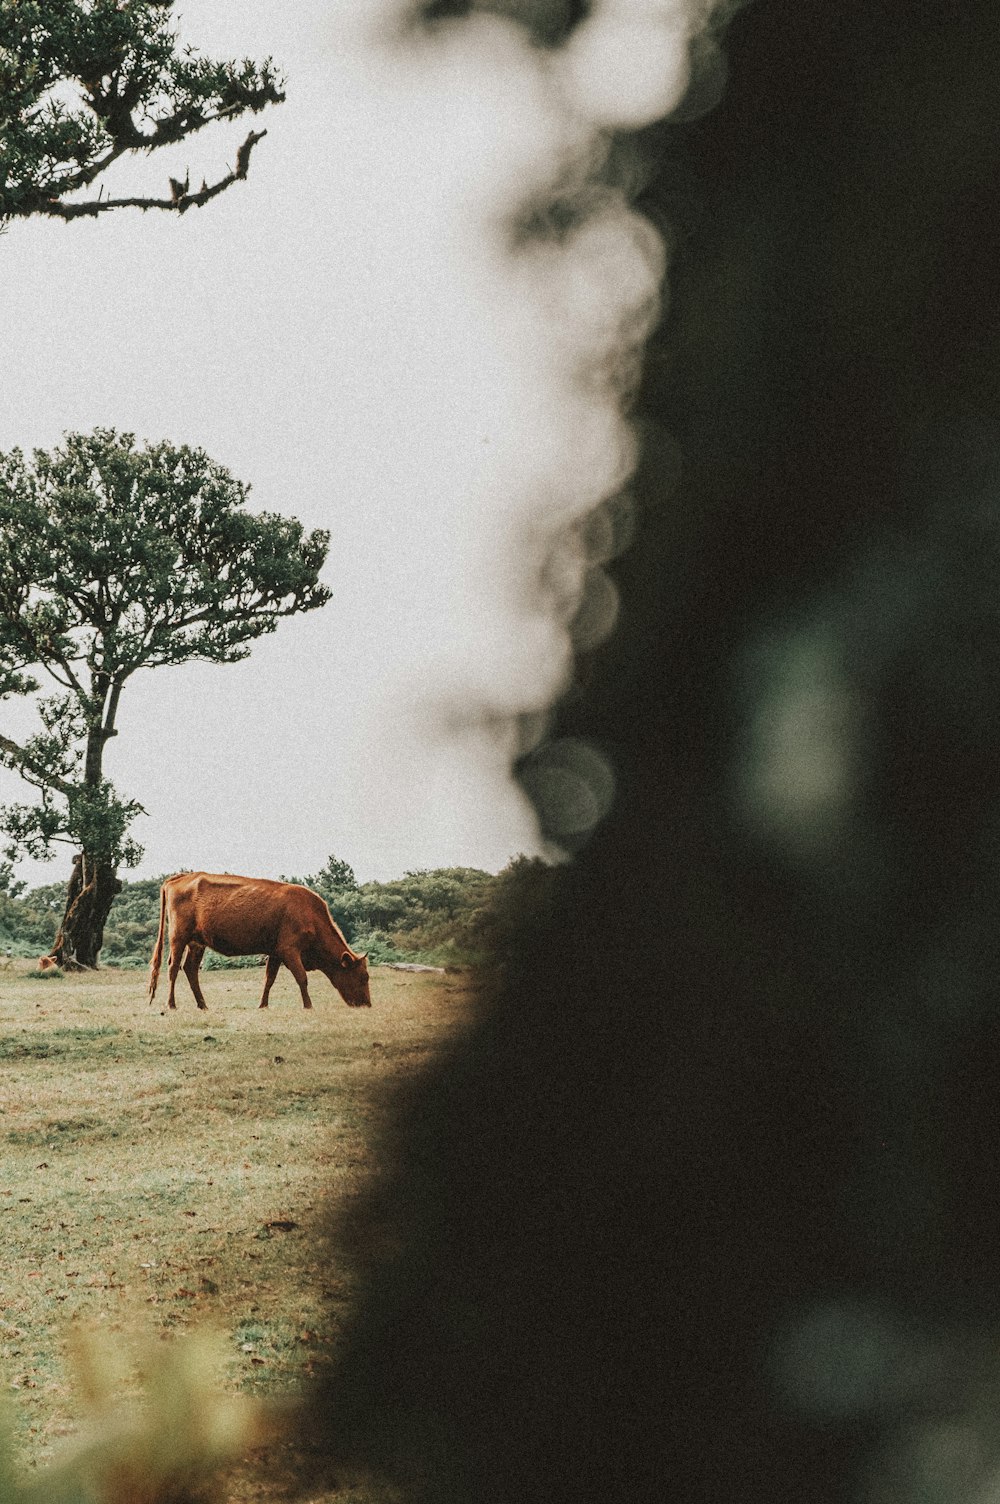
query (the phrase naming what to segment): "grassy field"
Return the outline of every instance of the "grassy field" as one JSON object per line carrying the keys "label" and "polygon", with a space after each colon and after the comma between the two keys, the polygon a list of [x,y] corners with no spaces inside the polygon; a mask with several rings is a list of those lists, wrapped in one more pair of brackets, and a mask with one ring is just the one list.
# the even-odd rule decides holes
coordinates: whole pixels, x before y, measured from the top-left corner
{"label": "grassy field", "polygon": [[[233,1392],[274,1395],[295,1392],[337,1336],[338,1320],[350,1295],[342,1271],[323,1262],[314,1232],[321,1219],[356,1195],[372,1162],[371,1135],[387,1085],[420,1065],[469,1012],[468,976],[372,971],[372,1010],[348,1009],[321,979],[311,1015],[302,1009],[292,979],[282,970],[267,1013],[257,1010],[261,970],[210,971],[205,983],[209,1012],[198,1013],[182,979],[178,1011],[170,1015],[146,1004],[144,974],[112,971],[45,978],[16,960],[0,971],[0,1388],[9,1395],[20,1455],[27,1469],[41,1468],[75,1428],[74,1389],[66,1354],[78,1327],[155,1338],[214,1325],[226,1345],[219,1382]],[[283,1498],[283,1487],[250,1464],[233,1473],[225,1495],[234,1504]],[[355,1480],[328,1498],[339,1503],[373,1497]]]}

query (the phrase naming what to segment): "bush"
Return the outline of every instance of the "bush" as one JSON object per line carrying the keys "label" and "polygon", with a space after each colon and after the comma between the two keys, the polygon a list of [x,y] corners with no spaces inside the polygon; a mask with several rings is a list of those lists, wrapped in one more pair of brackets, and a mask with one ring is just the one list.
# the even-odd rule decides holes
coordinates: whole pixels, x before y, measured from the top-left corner
{"label": "bush", "polygon": [[[408,872],[400,879],[358,885],[349,866],[333,856],[319,873],[297,880],[322,895],[352,948],[367,952],[373,963],[400,961],[427,964],[475,964],[484,959],[499,939],[514,937],[551,909],[557,871],[536,858],[517,857],[498,875],[463,867]],[[125,882],[115,898],[106,924],[102,956],[105,964],[132,970],[147,967],[158,933],[161,877]],[[66,884],[56,883],[21,892],[7,874],[6,887],[0,882],[0,949],[18,957],[39,956],[51,950],[65,906]],[[212,970],[260,966],[260,956],[225,958],[209,950],[203,964]]]}
{"label": "bush", "polygon": [[397,938],[377,929],[360,932],[352,943],[353,947],[367,955],[371,964],[383,964],[398,962],[437,964],[428,961],[425,953],[397,943]]}
{"label": "bush", "polygon": [[259,954],[229,957],[210,950],[206,950],[202,964],[203,969],[210,970],[216,970],[247,969],[259,967],[263,964],[263,957]]}

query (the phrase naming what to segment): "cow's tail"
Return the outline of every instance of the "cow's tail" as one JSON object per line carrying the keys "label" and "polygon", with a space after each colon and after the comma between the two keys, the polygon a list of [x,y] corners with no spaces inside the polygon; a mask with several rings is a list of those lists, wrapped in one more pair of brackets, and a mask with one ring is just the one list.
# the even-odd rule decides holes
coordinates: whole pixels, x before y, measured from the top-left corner
{"label": "cow's tail", "polygon": [[158,934],[150,966],[148,990],[148,997],[150,1004],[154,1000],[162,958],[165,929],[166,885],[162,884],[160,895],[160,909]]}

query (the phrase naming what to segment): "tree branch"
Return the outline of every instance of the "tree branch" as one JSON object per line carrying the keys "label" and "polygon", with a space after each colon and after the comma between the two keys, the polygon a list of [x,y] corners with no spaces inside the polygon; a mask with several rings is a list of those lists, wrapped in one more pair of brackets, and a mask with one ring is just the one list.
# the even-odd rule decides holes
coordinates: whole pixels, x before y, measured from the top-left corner
{"label": "tree branch", "polygon": [[31,211],[68,220],[85,216],[94,217],[106,211],[127,207],[135,207],[144,211],[154,209],[184,213],[189,207],[200,207],[223,192],[234,183],[247,177],[250,157],[256,143],[267,134],[266,130],[251,131],[238,150],[235,169],[209,187],[203,180],[202,188],[193,193],[187,191],[162,199],[143,197],[107,198],[67,204],[55,198],[39,205]]}
{"label": "tree branch", "polygon": [[[3,602],[0,608],[7,628],[18,635],[24,660],[19,668],[42,668],[64,689],[71,689],[82,699],[87,694],[72,668],[72,659],[68,659],[65,653],[60,653],[51,641],[40,641],[36,633],[25,627],[20,605]],[[53,667],[53,662],[59,665],[66,677],[62,679]]]}
{"label": "tree branch", "polygon": [[77,791],[75,786],[55,776],[18,744],[0,733],[0,754],[12,760],[25,773],[33,775],[28,781],[40,780],[36,786],[55,790],[67,797],[73,796]]}
{"label": "tree branch", "polygon": [[61,677],[55,670],[52,663],[40,657],[36,660],[32,660],[31,667],[36,662],[59,684],[75,693],[82,703],[88,699],[86,690],[80,680],[71,667],[71,660],[67,659],[65,655],[58,653],[53,649],[49,649],[53,659],[63,670],[66,677]]}
{"label": "tree branch", "polygon": [[69,679],[58,673],[51,663],[43,661],[39,665],[49,676],[53,680],[62,688],[72,691],[74,688],[74,683]]}
{"label": "tree branch", "polygon": [[[70,659],[56,650],[53,643],[41,641],[34,633],[25,628],[20,611],[12,612],[8,608],[5,612],[7,626],[16,633],[26,654],[23,667],[33,667],[37,665],[43,669],[60,685],[75,692],[82,701],[87,698],[85,689],[72,668]],[[62,668],[66,676],[62,679],[53,666],[53,661]]]}
{"label": "tree branch", "polygon": [[112,683],[107,705],[102,731],[103,736],[106,740],[118,735],[115,724],[120,697],[124,679],[116,679]]}

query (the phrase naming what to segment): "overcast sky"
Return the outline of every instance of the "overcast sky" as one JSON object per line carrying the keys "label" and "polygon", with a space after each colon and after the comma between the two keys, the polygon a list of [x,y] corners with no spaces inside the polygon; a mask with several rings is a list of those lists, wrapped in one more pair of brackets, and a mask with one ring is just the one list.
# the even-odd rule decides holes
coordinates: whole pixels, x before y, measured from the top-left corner
{"label": "overcast sky", "polygon": [[[392,0],[356,0],[347,8],[316,1],[183,0],[175,14],[183,39],[216,56],[271,55],[288,73],[288,101],[258,120],[267,127],[246,182],[186,216],[124,211],[92,221],[14,223],[0,239],[0,328],[4,329],[0,447],[52,447],[64,433],[101,425],[200,446],[252,486],[252,504],[331,529],[328,608],[284,623],[239,666],[194,665],[139,674],[127,686],[106,764],[120,792],[143,803],[144,875],[194,867],[269,875],[312,873],[334,852],[365,877],[391,877],[413,867],[466,864],[498,869],[516,852],[539,850],[533,813],[508,776],[516,715],[549,705],[568,672],[567,618],[584,587],[583,562],[566,541],[566,526],[624,485],[633,457],[630,434],[606,388],[580,373],[629,351],[655,316],[663,253],[649,227],[612,200],[569,242],[509,253],[504,221],[590,161],[601,126],[639,123],[667,109],[683,85],[685,19],[666,6],[654,31],[626,32],[627,0],[619,0],[614,26],[585,30],[554,69],[511,22],[480,15],[428,42],[391,48],[373,23],[395,19]],[[168,174],[218,177],[250,126],[245,122],[121,169],[115,184],[163,192]],[[14,735],[27,727],[26,707],[8,704],[1,714]],[[33,881],[62,877],[64,863],[22,868]],[[17,778],[3,774],[0,798],[24,797]]]}

